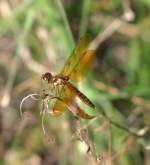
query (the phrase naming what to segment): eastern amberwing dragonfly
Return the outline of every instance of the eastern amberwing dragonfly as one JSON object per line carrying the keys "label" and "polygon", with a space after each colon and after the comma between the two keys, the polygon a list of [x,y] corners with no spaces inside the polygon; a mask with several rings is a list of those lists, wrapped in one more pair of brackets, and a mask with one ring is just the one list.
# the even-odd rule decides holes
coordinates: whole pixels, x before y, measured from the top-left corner
{"label": "eastern amberwing dragonfly", "polygon": [[[48,83],[48,87],[50,91],[54,91],[54,97],[51,98],[56,98],[56,102],[54,104],[53,109],[49,113],[56,116],[60,115],[67,109],[72,112],[75,116],[80,117],[86,119],[90,119],[94,117],[94,116],[89,115],[82,110],[78,105],[75,99],[78,98],[84,103],[90,107],[94,109],[95,109],[95,105],[80,91],[77,88],[73,83],[74,82],[78,83],[80,81],[85,77],[85,73],[88,69],[91,64],[92,64],[94,56],[94,50],[87,49],[88,46],[90,41],[88,36],[83,36],[85,37],[80,38],[78,42],[71,55],[66,62],[63,69],[60,74],[54,76],[49,72],[44,73],[41,78]],[[46,98],[49,94],[45,94]]]}

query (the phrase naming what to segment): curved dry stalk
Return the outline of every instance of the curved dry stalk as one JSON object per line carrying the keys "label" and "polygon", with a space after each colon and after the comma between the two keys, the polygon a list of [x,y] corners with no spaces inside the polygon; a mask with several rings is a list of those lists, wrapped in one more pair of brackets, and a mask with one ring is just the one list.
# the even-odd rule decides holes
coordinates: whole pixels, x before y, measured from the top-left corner
{"label": "curved dry stalk", "polygon": [[43,134],[45,135],[46,134],[44,122],[45,112],[44,110],[42,113],[42,126]]}
{"label": "curved dry stalk", "polygon": [[26,96],[21,100],[20,107],[20,114],[21,118],[23,114],[22,108],[22,104],[23,106],[24,101],[31,97],[33,100],[40,100],[34,96],[40,96],[42,95],[35,93],[31,93],[33,94],[30,94]]}
{"label": "curved dry stalk", "polygon": [[[45,101],[47,101],[54,99],[58,99],[60,101],[64,101],[62,99],[56,96],[45,94],[44,95],[43,102],[43,106],[41,111],[40,114],[42,115],[42,119],[41,123],[42,121],[42,126],[43,134],[46,135],[46,131],[44,122],[45,112],[47,112],[43,109],[45,109],[45,102],[44,102],[46,98],[48,97],[48,100]],[[49,114],[54,115],[52,111],[52,113],[48,112]],[[46,103],[46,107],[47,105],[48,106],[47,102]],[[32,95],[32,97],[33,97],[33,96]],[[48,108],[49,107],[47,107],[47,108]]]}

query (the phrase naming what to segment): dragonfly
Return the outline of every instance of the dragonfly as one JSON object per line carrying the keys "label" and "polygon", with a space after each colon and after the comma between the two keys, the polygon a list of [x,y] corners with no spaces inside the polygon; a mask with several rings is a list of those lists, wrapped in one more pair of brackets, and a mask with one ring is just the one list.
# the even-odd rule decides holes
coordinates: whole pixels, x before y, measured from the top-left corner
{"label": "dragonfly", "polygon": [[[85,119],[92,119],[94,116],[87,114],[84,110],[80,108],[77,102],[76,98],[79,98],[81,102],[85,103],[88,106],[93,109],[95,109],[95,106],[90,99],[81,92],[74,84],[74,83],[78,83],[85,78],[86,71],[87,71],[93,62],[94,56],[94,50],[90,49],[88,49],[88,46],[90,42],[90,40],[89,36],[85,36],[80,38],[76,46],[73,50],[71,55],[67,60],[62,70],[59,74],[55,75],[51,75],[53,74],[49,72],[47,72],[41,75],[42,80],[46,81],[48,85],[49,90],[51,91],[55,91],[54,97],[51,98],[56,98],[56,100],[51,111],[48,112],[54,116],[58,116],[63,114],[66,109],[67,109],[72,112],[74,116]],[[48,96],[48,94],[45,95]]]}

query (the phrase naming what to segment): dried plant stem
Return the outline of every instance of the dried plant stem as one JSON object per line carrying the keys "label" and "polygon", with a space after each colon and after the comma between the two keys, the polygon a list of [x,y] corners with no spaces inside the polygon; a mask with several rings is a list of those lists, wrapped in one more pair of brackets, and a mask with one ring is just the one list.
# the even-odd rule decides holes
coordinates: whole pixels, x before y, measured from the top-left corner
{"label": "dried plant stem", "polygon": [[36,96],[40,96],[40,95],[36,93],[31,93],[33,94],[30,94],[25,97],[21,100],[20,107],[20,116],[22,117],[23,116],[22,107],[23,104],[25,100],[29,99],[27,98],[32,98],[34,100],[40,100],[35,97]]}
{"label": "dried plant stem", "polygon": [[32,59],[31,54],[27,47],[22,47],[21,50],[21,58],[28,68],[34,72],[38,74],[41,74],[47,71],[49,69],[47,68],[43,65],[42,65],[34,60]]}
{"label": "dried plant stem", "polygon": [[92,41],[89,47],[90,48],[96,50],[102,42],[103,42],[111,36],[112,36],[112,34],[118,30],[125,24],[126,24],[126,22],[132,21],[134,18],[134,14],[130,7],[130,5],[129,1],[126,0],[124,3],[125,7],[124,13],[119,17],[121,18],[116,18],[110,23],[107,26],[101,33],[100,31],[96,38]]}
{"label": "dried plant stem", "polygon": [[100,32],[97,36],[91,43],[89,47],[91,49],[96,50],[102,42],[103,42],[113,34],[116,30],[122,26],[124,22],[117,18],[113,20],[104,30],[105,31]]}
{"label": "dried plant stem", "polygon": [[10,72],[8,78],[8,80],[5,87],[4,93],[1,100],[0,104],[3,108],[7,107],[10,101],[10,95],[13,84],[15,77],[16,73],[19,60],[17,53],[13,60],[11,66]]}
{"label": "dried plant stem", "polygon": [[43,111],[42,116],[42,126],[43,134],[45,135],[46,134],[45,127],[44,123],[45,111]]}
{"label": "dried plant stem", "polygon": [[16,51],[15,56],[12,62],[9,74],[5,89],[4,94],[0,103],[3,108],[7,107],[10,101],[10,97],[11,89],[12,89],[15,78],[16,73],[17,71],[17,67],[19,63],[20,57],[19,59],[21,49],[24,44],[25,40],[26,37],[32,25],[33,21],[34,12],[32,11],[28,13],[27,16],[23,29],[19,37],[18,42],[17,48]]}

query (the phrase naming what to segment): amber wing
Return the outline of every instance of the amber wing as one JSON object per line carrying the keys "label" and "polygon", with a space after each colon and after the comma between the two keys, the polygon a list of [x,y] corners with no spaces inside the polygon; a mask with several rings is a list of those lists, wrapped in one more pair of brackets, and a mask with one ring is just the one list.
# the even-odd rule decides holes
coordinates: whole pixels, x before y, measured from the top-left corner
{"label": "amber wing", "polygon": [[65,64],[63,69],[62,70],[61,74],[66,75],[66,76],[70,75],[70,74],[77,65],[79,62],[81,57],[85,51],[87,47],[89,44],[90,40],[89,36],[85,36],[81,38],[80,38],[70,57],[68,58]]}
{"label": "amber wing", "polygon": [[81,81],[85,76],[85,74],[88,70],[91,65],[92,65],[94,57],[94,50],[87,49],[87,48],[89,44],[90,40],[89,36],[85,36],[81,38],[80,39],[77,44],[77,45],[74,49],[71,55],[68,59],[64,66],[64,67],[61,73],[63,75],[68,76],[70,80],[77,82]]}
{"label": "amber wing", "polygon": [[[85,36],[86,37],[82,37],[77,44],[77,45],[73,51],[73,52],[71,55],[68,59],[61,73],[62,75],[67,76],[68,76],[70,80],[74,80],[72,81],[78,82],[83,79],[85,72],[93,62],[94,52],[93,50],[86,50],[87,47],[89,43],[89,37]],[[77,115],[83,118],[92,118],[91,116],[87,115],[84,111],[79,108],[77,104],[75,104],[75,98],[79,93],[76,91],[69,88],[69,86],[66,86],[64,85],[61,90],[60,93],[59,97],[65,102],[63,103],[62,101],[58,100],[56,102],[54,106],[53,111],[56,114],[61,115],[66,108],[67,107],[70,111],[74,110],[73,111],[79,114]],[[85,98],[87,99],[86,96]],[[75,110],[76,108],[76,112]],[[81,98],[82,100],[82,97]]]}
{"label": "amber wing", "polygon": [[74,114],[75,116],[80,117],[86,119],[91,119],[95,116],[91,116],[86,113],[76,104],[74,99],[75,95],[76,94],[72,92],[67,86],[63,86],[61,90],[61,93],[59,97],[61,98],[61,100],[57,100],[53,108],[53,111],[54,115],[61,115],[64,111],[66,108]]}
{"label": "amber wing", "polygon": [[73,82],[78,82],[82,80],[84,79],[82,78],[84,78],[86,74],[93,62],[94,56],[94,50],[85,50],[80,58],[78,62],[71,72],[67,75],[65,76],[68,76],[70,80],[75,81]]}

